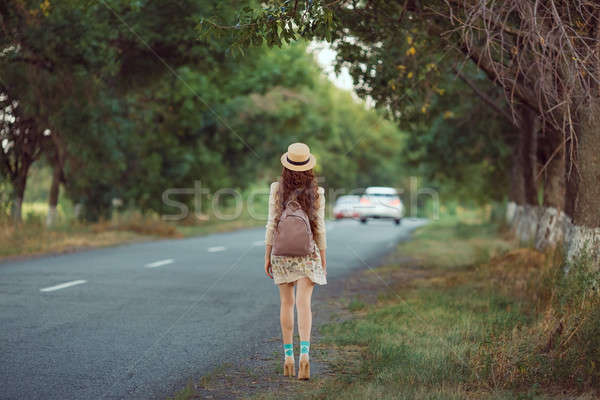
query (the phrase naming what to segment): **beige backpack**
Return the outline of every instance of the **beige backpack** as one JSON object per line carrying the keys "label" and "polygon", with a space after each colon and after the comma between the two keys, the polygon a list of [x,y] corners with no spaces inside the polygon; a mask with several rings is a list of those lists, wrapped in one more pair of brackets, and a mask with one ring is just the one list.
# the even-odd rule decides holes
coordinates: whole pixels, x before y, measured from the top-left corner
{"label": "beige backpack", "polygon": [[272,254],[279,256],[303,256],[314,253],[315,245],[308,215],[296,200],[291,200],[287,202],[275,231],[275,237],[274,235]]}

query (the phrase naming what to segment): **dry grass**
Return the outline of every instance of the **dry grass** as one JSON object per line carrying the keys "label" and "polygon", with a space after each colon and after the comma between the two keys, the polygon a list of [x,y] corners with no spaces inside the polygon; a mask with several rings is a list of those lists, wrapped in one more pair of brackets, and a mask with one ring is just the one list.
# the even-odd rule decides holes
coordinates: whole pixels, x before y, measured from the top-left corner
{"label": "dry grass", "polygon": [[565,275],[561,253],[543,254],[531,249],[519,249],[491,262],[485,272],[491,284],[509,296],[518,299],[528,306],[527,310],[534,318],[534,323],[521,326],[499,337],[493,345],[482,346],[473,361],[477,368],[486,373],[490,383],[498,387],[521,387],[529,385],[533,382],[552,391],[571,394],[592,391],[599,395],[600,385],[600,293],[598,289],[600,273],[590,267],[588,260],[579,259]]}
{"label": "dry grass", "polygon": [[49,253],[58,253],[74,251],[86,248],[108,246],[117,244],[130,243],[144,240],[148,240],[148,236],[141,235],[135,232],[121,229],[110,229],[99,226],[81,226],[77,225],[55,229],[48,229],[40,225],[23,224],[19,226],[0,226],[0,260],[23,256],[39,255]]}
{"label": "dry grass", "polygon": [[95,233],[101,233],[109,231],[123,231],[136,233],[142,235],[165,237],[171,238],[184,237],[177,229],[177,225],[166,222],[157,217],[145,217],[139,214],[134,214],[122,219],[118,221],[103,221],[90,225],[91,231]]}
{"label": "dry grass", "polygon": [[177,223],[163,220],[157,215],[143,215],[138,212],[128,212],[117,216],[111,220],[104,220],[94,223],[85,223],[74,220],[66,222],[60,222],[54,227],[48,228],[43,224],[44,219],[40,216],[36,218],[29,218],[18,226],[9,221],[0,222],[0,260],[24,256],[28,256],[75,251],[87,248],[100,247],[151,240],[162,238],[177,238],[195,236],[219,232],[225,232],[247,227],[264,225],[264,221],[243,217],[230,221],[222,221],[214,218],[207,221],[194,218],[189,218]]}

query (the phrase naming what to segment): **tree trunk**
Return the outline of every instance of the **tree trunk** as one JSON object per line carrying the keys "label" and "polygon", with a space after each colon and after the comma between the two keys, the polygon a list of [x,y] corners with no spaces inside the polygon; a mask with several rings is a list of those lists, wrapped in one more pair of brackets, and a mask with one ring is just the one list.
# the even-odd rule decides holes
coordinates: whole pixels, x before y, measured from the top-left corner
{"label": "tree trunk", "polygon": [[74,206],[74,215],[75,219],[79,220],[82,216],[82,213],[83,205],[81,202],[77,202]]}
{"label": "tree trunk", "polygon": [[12,217],[14,222],[18,224],[22,222],[22,205],[26,186],[27,174],[28,167],[23,173],[23,170],[19,171],[19,176],[13,181],[14,196],[12,208]]}
{"label": "tree trunk", "polygon": [[516,206],[509,205],[508,212],[514,207],[514,217],[511,222],[516,235],[521,242],[531,242],[535,240],[540,213],[537,196],[538,186],[536,181],[537,161],[537,135],[539,128],[538,118],[534,111],[525,106],[520,106],[519,133],[514,149],[513,158],[511,200],[515,202]]}
{"label": "tree trunk", "polygon": [[507,206],[507,216],[506,214],[507,223],[513,226],[517,223],[520,215],[520,208],[525,202],[525,193],[523,167],[522,158],[520,155],[521,148],[520,141],[520,134],[519,138],[513,147],[512,168],[511,167],[510,182],[509,203]]}
{"label": "tree trunk", "polygon": [[544,190],[543,203],[544,206],[536,235],[536,241],[535,245],[537,249],[544,250],[555,246],[563,241],[568,227],[568,218],[564,212],[566,187],[565,186],[565,152],[564,141],[562,132],[550,129],[548,129],[540,139],[540,158],[545,168],[542,173]]}
{"label": "tree trunk", "polygon": [[572,168],[568,164],[566,204],[566,211],[572,218],[574,224],[591,228],[600,228],[600,113],[600,98],[593,105],[586,108],[586,114],[582,120],[580,128],[577,133],[577,145],[569,147],[573,156],[570,160]]}
{"label": "tree trunk", "polygon": [[569,146],[567,150],[569,165],[567,165],[567,185],[565,211],[572,218],[573,226],[568,238],[567,247],[567,257],[570,262],[581,254],[581,250],[585,250],[597,265],[600,261],[600,158],[599,154],[600,148],[600,99],[596,98],[588,107],[582,107],[579,128],[577,132],[577,143]]}
{"label": "tree trunk", "polygon": [[537,173],[537,140],[539,128],[539,121],[535,112],[526,106],[521,106],[521,112],[520,131],[522,149],[520,155],[523,160],[523,173],[525,196],[525,203],[529,205],[538,206],[538,183],[536,179]]}
{"label": "tree trunk", "polygon": [[55,163],[53,167],[53,173],[51,185],[49,195],[49,205],[48,212],[46,220],[46,226],[49,227],[53,226],[56,222],[57,216],[57,207],[59,195],[61,176],[61,169],[59,164]]}
{"label": "tree trunk", "polygon": [[564,211],[565,205],[565,194],[566,190],[565,179],[565,155],[564,138],[561,132],[554,130],[550,130],[546,132],[541,141],[541,158],[544,164],[545,168],[543,172],[544,191],[543,204],[546,207]]}
{"label": "tree trunk", "polygon": [[23,198],[21,197],[15,196],[15,197],[12,204],[12,210],[11,212],[13,220],[16,224],[18,224],[22,222],[22,206]]}

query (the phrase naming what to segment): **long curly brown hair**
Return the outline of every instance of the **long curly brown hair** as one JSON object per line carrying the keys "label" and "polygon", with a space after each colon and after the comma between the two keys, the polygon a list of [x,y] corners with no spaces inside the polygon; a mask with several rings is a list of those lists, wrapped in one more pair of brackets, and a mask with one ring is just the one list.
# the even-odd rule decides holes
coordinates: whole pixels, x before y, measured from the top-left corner
{"label": "long curly brown hair", "polygon": [[318,185],[312,169],[305,171],[293,171],[283,167],[279,182],[278,191],[276,194],[276,207],[275,226],[277,226],[282,212],[285,207],[285,204],[292,194],[296,194],[296,199],[309,218],[311,230],[315,241],[319,241],[317,226],[319,203]]}

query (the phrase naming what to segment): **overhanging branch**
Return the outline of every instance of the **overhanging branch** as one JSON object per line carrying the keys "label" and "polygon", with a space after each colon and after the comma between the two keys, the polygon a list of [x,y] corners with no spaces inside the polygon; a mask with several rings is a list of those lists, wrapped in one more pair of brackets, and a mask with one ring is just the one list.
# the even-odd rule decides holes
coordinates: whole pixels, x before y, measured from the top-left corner
{"label": "overhanging branch", "polygon": [[461,71],[454,67],[453,69],[459,78],[469,86],[478,97],[479,97],[489,106],[501,116],[508,122],[514,126],[518,128],[518,125],[511,114],[505,109],[500,106],[496,103],[486,94],[479,88],[475,85],[475,83],[468,79]]}

